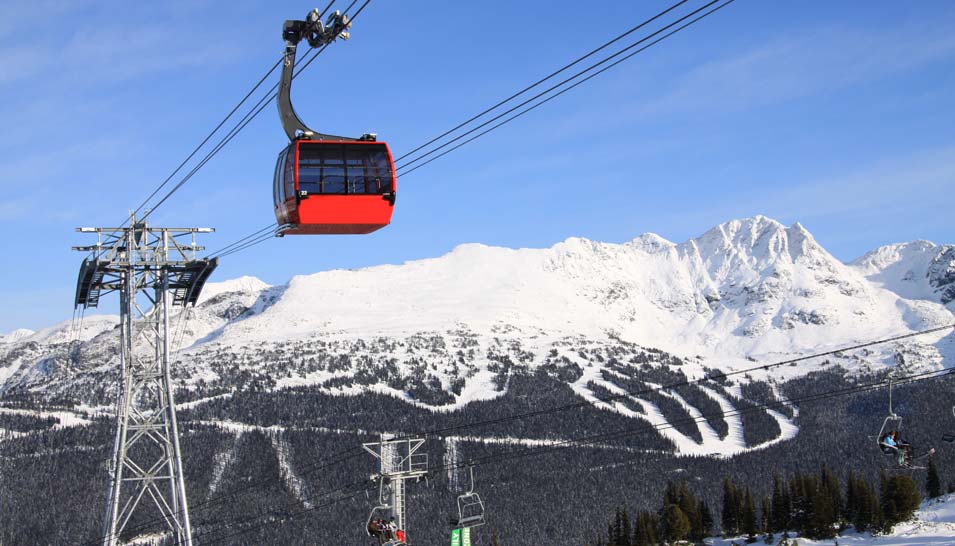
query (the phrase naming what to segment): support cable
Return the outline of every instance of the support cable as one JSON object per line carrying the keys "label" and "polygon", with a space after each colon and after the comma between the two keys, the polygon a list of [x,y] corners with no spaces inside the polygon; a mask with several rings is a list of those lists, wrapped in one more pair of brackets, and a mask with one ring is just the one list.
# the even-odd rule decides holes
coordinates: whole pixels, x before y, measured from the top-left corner
{"label": "support cable", "polygon": [[273,238],[282,230],[277,228],[272,231],[261,235],[246,243],[221,254],[217,257],[223,257],[240,252],[248,248],[255,246]]}
{"label": "support cable", "polygon": [[262,234],[267,231],[276,229],[275,222],[271,222],[262,228],[215,251],[207,255],[205,259],[210,259],[215,257],[219,257],[229,250],[252,238]]}
{"label": "support cable", "polygon": [[481,112],[464,121],[452,128],[397,158],[394,162],[399,162],[472,122],[554,77],[606,48],[684,4],[690,0],[681,0],[663,11],[633,27],[609,41],[544,77],[529,85]]}
{"label": "support cable", "polygon": [[[175,176],[222,127],[251,96],[274,71],[281,65],[283,59],[281,56],[276,62],[256,84],[252,88],[232,109],[200,143],[192,151],[161,184],[159,184],[139,206],[135,210],[132,215],[134,216],[139,213],[158,192]],[[127,216],[122,226],[129,221],[130,216]]]}
{"label": "support cable", "polygon": [[[396,172],[406,170],[399,175],[403,176],[421,167],[502,126],[545,103],[570,90],[643,51],[705,18],[734,2],[736,0],[727,0],[723,3],[695,18],[689,19],[722,0],[712,0],[706,4],[621,50],[582,70],[541,92],[444,143],[396,167]],[[691,20],[657,39],[559,92],[539,102],[483,132],[409,170],[409,167],[477,131],[557,89],[603,64],[688,19]]]}

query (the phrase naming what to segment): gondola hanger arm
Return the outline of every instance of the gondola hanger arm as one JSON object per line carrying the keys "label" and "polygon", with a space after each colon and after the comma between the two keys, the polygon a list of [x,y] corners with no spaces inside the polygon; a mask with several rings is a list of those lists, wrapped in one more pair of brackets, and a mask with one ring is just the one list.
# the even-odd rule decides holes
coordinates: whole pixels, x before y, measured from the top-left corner
{"label": "gondola hanger arm", "polygon": [[304,20],[287,20],[283,26],[282,34],[286,44],[277,102],[282,125],[290,141],[301,139],[321,139],[354,140],[349,138],[321,134],[309,128],[296,113],[291,103],[291,86],[294,73],[297,46],[302,40],[306,40],[311,48],[318,48],[329,44],[340,38],[346,41],[350,35],[349,30],[351,23],[347,16],[337,11],[329,15],[323,24],[318,9],[312,9]]}

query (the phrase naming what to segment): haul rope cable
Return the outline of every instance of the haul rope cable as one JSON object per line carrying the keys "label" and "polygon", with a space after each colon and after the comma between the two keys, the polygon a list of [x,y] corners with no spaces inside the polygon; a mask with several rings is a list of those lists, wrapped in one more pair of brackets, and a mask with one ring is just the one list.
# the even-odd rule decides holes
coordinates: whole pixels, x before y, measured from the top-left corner
{"label": "haul rope cable", "polygon": [[[755,366],[726,373],[708,375],[698,379],[672,383],[651,388],[629,391],[605,397],[595,397],[594,401],[585,401],[512,415],[495,419],[473,422],[455,426],[433,429],[423,433],[395,438],[400,439],[415,436],[439,436],[454,431],[524,419],[581,407],[593,406],[594,402],[611,402],[625,397],[662,392],[684,386],[699,384],[709,381],[719,380],[738,375],[767,370],[808,360],[861,349],[955,328],[955,324],[942,326],[853,345],[764,365]],[[307,475],[355,458],[362,454],[358,448],[352,448],[331,456],[336,460],[306,467],[298,473]],[[231,499],[237,495],[251,490],[259,485],[273,483],[267,479],[257,483],[253,483],[205,501],[193,506],[193,511],[200,506],[205,506]],[[154,523],[164,521],[158,518],[142,524],[141,529]],[[349,456],[353,451],[357,454]]]}
{"label": "haul rope cable", "polygon": [[557,70],[529,85],[463,122],[395,159],[396,163],[428,146],[501,106],[579,63],[636,31],[680,6],[690,0],[681,0],[663,11],[631,28],[630,29]]}
{"label": "haul rope cable", "polygon": [[[192,151],[172,172],[162,183],[157,186],[135,210],[133,216],[143,209],[148,203],[165,185],[169,183],[172,179],[198,152],[212,137],[235,113],[251,96],[274,71],[281,65],[283,59],[281,56],[269,70],[217,125]],[[127,217],[126,222],[130,219]]]}
{"label": "haul rope cable", "polygon": [[[565,449],[582,448],[597,441],[647,434],[669,429],[683,423],[701,423],[712,417],[730,417],[775,407],[791,407],[798,403],[815,401],[857,394],[881,389],[889,383],[888,378],[875,382],[811,394],[802,397],[784,398],[738,410],[713,412],[695,417],[685,418],[658,424],[649,423],[639,428],[621,430],[571,439],[540,447],[531,447],[515,452],[497,454],[453,464],[447,464],[428,470],[428,475],[437,475],[451,470],[496,463],[513,459],[541,455]],[[285,521],[271,521],[206,542],[208,544],[250,532],[267,526],[284,523],[289,520],[325,507],[321,505],[292,512],[272,510],[243,520],[249,522],[280,514],[285,517]],[[955,367],[904,376],[891,380],[897,384],[910,384],[951,375],[955,372]],[[367,483],[367,479],[340,487],[335,491],[309,497],[309,501],[317,500],[363,483]],[[347,498],[336,500],[333,504],[356,497],[359,493],[372,488],[366,487]],[[202,536],[215,536],[215,532],[206,532]],[[300,500],[288,505],[300,505],[305,500]],[[183,542],[177,541],[172,546],[179,546]]]}
{"label": "haul rope cable", "polygon": [[264,227],[220,249],[207,255],[206,258],[209,259],[220,256],[231,249],[252,238],[259,235],[268,230],[276,230],[277,228],[274,222],[271,222]]}
{"label": "haul rope cable", "polygon": [[[280,234],[283,230],[281,226],[275,226],[273,222],[269,226],[273,229],[266,233],[260,234],[252,240],[225,251],[220,251],[220,253],[215,255],[215,257],[219,258],[231,255],[242,251],[274,237]],[[244,238],[246,240],[252,237],[251,235]],[[235,243],[229,246],[237,245],[237,243]]]}
{"label": "haul rope cable", "polygon": [[[492,131],[512,121],[604,72],[633,57],[734,2],[736,0],[726,0],[724,3],[682,25],[598,71],[495,125],[471,138],[404,172],[399,175],[404,176],[434,161]],[[707,4],[635,43],[561,82],[513,107],[447,142],[397,167],[396,172],[404,169],[426,157],[469,135],[493,122],[541,97],[639,44],[720,1],[713,0]]]}

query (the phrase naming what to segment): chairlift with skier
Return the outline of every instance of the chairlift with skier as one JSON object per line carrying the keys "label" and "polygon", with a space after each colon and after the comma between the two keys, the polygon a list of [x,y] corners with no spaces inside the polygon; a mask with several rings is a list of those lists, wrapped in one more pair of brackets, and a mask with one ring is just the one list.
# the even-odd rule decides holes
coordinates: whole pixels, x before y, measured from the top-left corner
{"label": "chairlift with skier", "polygon": [[936,451],[933,447],[925,453],[916,457],[913,445],[901,437],[902,417],[894,412],[893,405],[893,380],[889,378],[889,405],[888,414],[884,420],[877,437],[877,444],[884,455],[893,458],[894,462],[893,468],[907,470],[921,470],[927,468],[922,466],[916,466],[912,463],[930,457]]}

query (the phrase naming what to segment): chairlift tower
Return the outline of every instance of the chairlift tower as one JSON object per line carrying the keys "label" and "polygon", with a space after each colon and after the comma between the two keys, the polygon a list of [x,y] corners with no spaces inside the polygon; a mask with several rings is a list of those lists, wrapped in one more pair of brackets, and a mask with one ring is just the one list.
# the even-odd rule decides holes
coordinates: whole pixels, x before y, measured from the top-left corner
{"label": "chairlift tower", "polygon": [[102,546],[116,546],[125,528],[141,504],[152,502],[180,546],[193,546],[170,369],[170,307],[195,305],[205,283],[217,265],[217,259],[196,258],[197,251],[205,250],[196,243],[196,234],[213,232],[212,228],[152,228],[131,214],[128,227],[77,228],[77,232],[97,234],[97,241],[94,245],[72,247],[89,254],[80,265],[74,307],[97,307],[102,295],[117,291],[120,302],[120,371],[116,410],[116,432],[112,459],[109,467],[110,485],[103,526]]}
{"label": "chairlift tower", "polygon": [[380,470],[377,478],[380,482],[379,506],[372,510],[370,520],[378,509],[384,511],[394,518],[398,528],[408,532],[405,481],[412,479],[418,480],[428,474],[428,457],[426,453],[417,453],[424,444],[425,438],[409,438],[397,439],[391,434],[382,434],[379,442],[364,443],[363,448],[380,461]]}

